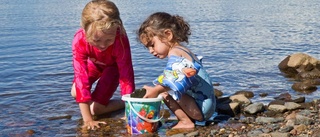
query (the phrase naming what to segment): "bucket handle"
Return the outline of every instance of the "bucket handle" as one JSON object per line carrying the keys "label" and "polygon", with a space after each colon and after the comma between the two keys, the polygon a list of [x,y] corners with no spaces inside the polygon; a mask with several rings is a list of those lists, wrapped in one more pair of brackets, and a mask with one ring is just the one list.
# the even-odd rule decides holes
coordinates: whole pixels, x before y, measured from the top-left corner
{"label": "bucket handle", "polygon": [[[133,107],[130,101],[127,101],[132,111],[140,118],[150,123],[155,123],[159,121],[163,118],[163,114],[159,119],[148,119],[144,117],[137,113],[138,112],[134,109],[133,108]],[[163,105],[161,102],[162,106],[163,108]]]}

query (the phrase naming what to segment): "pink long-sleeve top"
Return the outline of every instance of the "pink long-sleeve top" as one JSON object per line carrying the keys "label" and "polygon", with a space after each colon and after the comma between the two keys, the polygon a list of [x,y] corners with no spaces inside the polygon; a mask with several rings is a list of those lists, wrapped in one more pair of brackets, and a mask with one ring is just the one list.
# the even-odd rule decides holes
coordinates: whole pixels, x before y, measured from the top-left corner
{"label": "pink long-sleeve top", "polygon": [[91,101],[91,92],[90,90],[92,85],[89,83],[88,67],[87,63],[88,59],[92,60],[101,73],[105,67],[110,66],[117,66],[119,71],[119,80],[121,95],[128,94],[132,93],[135,88],[134,81],[134,73],[132,63],[131,53],[129,41],[127,35],[121,35],[119,30],[117,34],[114,44],[110,46],[105,50],[101,51],[96,48],[92,46],[87,42],[85,37],[85,33],[83,29],[79,29],[74,36],[72,43],[73,63],[74,71],[75,75],[74,76],[74,80],[76,87],[76,102],[80,103],[81,102],[86,102]]}

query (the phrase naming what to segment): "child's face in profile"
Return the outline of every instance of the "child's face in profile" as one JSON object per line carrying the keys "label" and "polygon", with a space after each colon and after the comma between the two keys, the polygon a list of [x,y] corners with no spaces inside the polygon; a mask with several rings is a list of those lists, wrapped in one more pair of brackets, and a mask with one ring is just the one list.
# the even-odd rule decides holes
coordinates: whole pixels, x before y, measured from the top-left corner
{"label": "child's face in profile", "polygon": [[114,43],[116,35],[117,28],[119,28],[116,26],[114,26],[105,31],[99,30],[98,30],[93,34],[92,38],[93,39],[89,41],[89,44],[97,48],[101,51],[103,51],[105,50]]}
{"label": "child's face in profile", "polygon": [[166,58],[168,55],[170,48],[167,44],[162,41],[159,37],[155,36],[153,37],[152,37],[150,42],[143,42],[145,46],[146,46],[150,53],[151,54],[160,59]]}

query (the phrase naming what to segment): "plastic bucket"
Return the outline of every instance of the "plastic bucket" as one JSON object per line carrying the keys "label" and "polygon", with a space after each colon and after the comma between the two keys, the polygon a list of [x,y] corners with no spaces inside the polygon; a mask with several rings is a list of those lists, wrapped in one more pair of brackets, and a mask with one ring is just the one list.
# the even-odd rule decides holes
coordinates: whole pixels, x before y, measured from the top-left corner
{"label": "plastic bucket", "polygon": [[161,102],[163,100],[162,96],[158,96],[157,98],[131,98],[129,94],[122,96],[122,100],[125,101],[125,106],[126,126],[128,133],[132,135],[135,134],[152,133],[156,132],[158,128],[158,124],[162,117],[160,118],[159,118]]}

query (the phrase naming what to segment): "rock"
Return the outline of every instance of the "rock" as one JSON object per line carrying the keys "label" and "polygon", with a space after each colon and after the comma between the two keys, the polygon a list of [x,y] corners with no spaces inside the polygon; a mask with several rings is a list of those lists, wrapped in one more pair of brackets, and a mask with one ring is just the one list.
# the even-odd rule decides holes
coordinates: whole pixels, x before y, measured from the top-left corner
{"label": "rock", "polygon": [[277,100],[288,101],[292,100],[291,97],[291,95],[287,92],[285,93],[283,93],[276,97],[274,98]]}
{"label": "rock", "polygon": [[287,102],[283,105],[288,109],[286,110],[294,110],[300,107],[301,107],[301,105],[293,102]]}
{"label": "rock", "polygon": [[310,102],[306,102],[304,103],[298,103],[302,106],[299,108],[304,109],[309,109],[314,106],[314,103]]}
{"label": "rock", "polygon": [[279,114],[277,113],[279,112],[270,111],[272,110],[268,110],[263,113],[264,115],[269,117],[273,117]]}
{"label": "rock", "polygon": [[304,70],[298,73],[295,77],[295,78],[299,80],[310,79],[315,79],[320,78],[320,70],[315,68],[316,69],[308,70]]}
{"label": "rock", "polygon": [[304,93],[309,93],[313,92],[317,90],[317,85],[320,85],[320,60],[317,59],[307,54],[303,53],[296,53],[286,57],[285,59],[281,61],[278,65],[279,70],[287,77],[294,78],[296,82],[291,86],[292,89],[299,92]]}
{"label": "rock", "polygon": [[244,108],[244,112],[251,114],[254,114],[264,111],[264,104],[262,103],[255,103],[251,104],[248,106]]}
{"label": "rock", "polygon": [[261,97],[265,97],[269,94],[267,93],[260,93],[259,96]]}
{"label": "rock", "polygon": [[218,113],[219,114],[223,114],[228,115],[232,117],[236,116],[240,111],[239,103],[238,103],[234,102],[236,103],[231,103],[219,104],[217,105],[216,110]]}
{"label": "rock", "polygon": [[258,137],[272,137],[270,134],[266,133],[262,133],[261,135],[260,133]]}
{"label": "rock", "polygon": [[[218,98],[216,101],[217,105],[216,108],[216,112],[219,114],[223,114],[228,115],[233,117],[237,114],[234,112],[238,112],[239,111],[235,111],[231,108],[230,103],[232,102],[231,98],[230,100],[229,97],[221,97],[223,98]],[[241,108],[236,108],[239,109]],[[233,106],[234,108],[234,105]]]}
{"label": "rock", "polygon": [[297,115],[296,118],[295,124],[301,125],[299,124],[308,125],[309,125],[313,123],[313,120],[308,117],[300,115]]}
{"label": "rock", "polygon": [[281,100],[275,100],[271,101],[268,105],[268,106],[273,105],[284,105],[285,103],[285,101]]}
{"label": "rock", "polygon": [[218,83],[214,83],[211,85],[216,86],[220,86],[222,84]]}
{"label": "rock", "polygon": [[276,131],[280,129],[281,125],[277,123],[273,123],[275,124],[268,124],[264,127],[263,131],[266,133],[268,133]]}
{"label": "rock", "polygon": [[[320,74],[319,70],[320,62],[319,60],[307,54],[303,53],[296,53],[288,56],[279,63],[278,66],[279,70],[287,76],[290,77],[296,77],[299,73],[299,76],[297,77],[303,78],[309,78],[318,77],[319,79]],[[305,73],[307,72],[313,72],[311,73]]]}
{"label": "rock", "polygon": [[299,134],[306,130],[307,128],[307,126],[302,124],[303,125],[299,125],[294,128],[295,131],[296,129],[296,133]]}
{"label": "rock", "polygon": [[279,70],[284,74],[289,77],[296,76],[294,75],[298,74],[298,72],[295,68],[291,67],[288,66],[288,62],[289,62],[291,56],[287,56],[286,58],[281,61],[278,65]]}
{"label": "rock", "polygon": [[235,116],[236,115],[240,113],[240,104],[237,102],[233,102],[229,104],[229,105],[231,109]]}
{"label": "rock", "polygon": [[51,121],[52,120],[68,119],[71,119],[72,116],[70,115],[66,115],[64,116],[58,116],[50,117],[47,119]]}
{"label": "rock", "polygon": [[29,130],[27,130],[27,134],[32,135],[36,132],[35,131],[31,129]]}
{"label": "rock", "polygon": [[233,95],[229,97],[233,102],[237,102],[247,105],[251,104],[251,101],[246,97],[244,96],[246,95],[240,94],[238,95]]}
{"label": "rock", "polygon": [[286,126],[294,127],[295,123],[295,119],[291,119],[287,120],[287,121],[285,125]]}
{"label": "rock", "polygon": [[228,97],[220,97],[219,99],[218,97],[216,101],[217,105],[223,104],[227,104],[232,102],[232,100]]}
{"label": "rock", "polygon": [[320,85],[320,78],[315,78],[317,79],[307,79],[303,81],[309,83],[311,84],[314,85]]}
{"label": "rock", "polygon": [[240,90],[242,91],[238,91],[233,95],[237,95],[242,94],[247,98],[251,98],[254,97],[254,93],[252,91],[248,91]]}
{"label": "rock", "polygon": [[285,119],[288,120],[297,118],[296,117],[296,112],[294,110],[291,114],[287,115]]}
{"label": "rock", "polygon": [[293,129],[295,128],[292,126],[285,126],[281,128],[280,127],[279,132],[284,133],[289,132]]}
{"label": "rock", "polygon": [[299,97],[299,98],[292,100],[292,102],[299,103],[304,103],[305,101],[305,97]]}
{"label": "rock", "polygon": [[258,134],[263,134],[263,131],[261,129],[258,129],[248,132],[247,136],[250,137],[256,137],[260,135]]}
{"label": "rock", "polygon": [[280,122],[284,121],[284,118],[280,117],[279,118],[267,117],[257,117],[255,121],[256,123],[267,124]]}
{"label": "rock", "polygon": [[[290,58],[286,61],[287,67],[289,67],[296,68],[302,66],[308,66],[306,65],[311,64],[315,66],[320,63],[317,59],[307,54],[303,53],[297,53],[293,54],[287,57],[288,58]],[[282,66],[281,68],[283,68]]]}
{"label": "rock", "polygon": [[317,90],[317,87],[314,85],[305,81],[301,82],[297,82],[293,84],[291,88],[296,91],[298,91],[304,93],[309,93],[313,92]]}
{"label": "rock", "polygon": [[223,94],[221,90],[215,89],[214,90],[214,95],[217,97],[221,97]]}
{"label": "rock", "polygon": [[271,136],[272,137],[290,137],[290,134],[289,133],[285,133],[275,132],[270,134]]}
{"label": "rock", "polygon": [[190,133],[189,133],[184,136],[188,137],[194,137],[199,135],[199,131],[195,131]]}
{"label": "rock", "polygon": [[320,129],[316,129],[313,133],[312,137],[320,137]]}
{"label": "rock", "polygon": [[268,105],[268,110],[270,110],[278,113],[282,113],[288,110],[287,109],[284,105],[270,105],[269,107]]}
{"label": "rock", "polygon": [[253,117],[247,117],[243,118],[239,120],[240,122],[249,124],[255,122],[255,118]]}
{"label": "rock", "polygon": [[180,134],[175,134],[171,136],[168,137],[184,137],[186,136],[182,133],[178,133]]}

